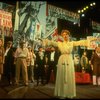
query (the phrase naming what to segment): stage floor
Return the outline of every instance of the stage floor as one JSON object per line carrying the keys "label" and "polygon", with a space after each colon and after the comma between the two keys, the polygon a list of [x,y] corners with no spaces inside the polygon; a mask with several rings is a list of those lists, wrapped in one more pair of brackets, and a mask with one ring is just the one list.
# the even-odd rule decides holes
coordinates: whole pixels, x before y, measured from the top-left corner
{"label": "stage floor", "polygon": [[[20,98],[25,99],[23,98],[30,99],[46,99],[55,98],[53,94],[54,94],[54,84],[52,83],[47,84],[43,86],[42,85],[36,86],[36,85],[35,81],[34,83],[29,83],[29,85],[27,86],[23,86],[21,83],[19,86],[11,85],[10,86],[6,85],[2,84],[4,85],[0,85],[0,98],[9,98],[7,99],[11,98],[15,98],[22,99]],[[100,86],[94,86],[91,84],[77,84],[76,87],[76,95],[78,95],[74,98],[77,99],[100,99]]]}

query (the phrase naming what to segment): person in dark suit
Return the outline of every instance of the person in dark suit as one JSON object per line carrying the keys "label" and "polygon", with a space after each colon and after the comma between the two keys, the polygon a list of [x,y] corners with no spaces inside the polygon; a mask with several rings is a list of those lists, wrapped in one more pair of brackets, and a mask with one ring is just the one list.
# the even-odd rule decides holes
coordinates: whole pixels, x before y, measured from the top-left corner
{"label": "person in dark suit", "polygon": [[100,44],[99,46],[95,48],[95,51],[91,58],[91,63],[93,66],[93,85],[100,85]]}
{"label": "person in dark suit", "polygon": [[56,50],[58,49],[54,47],[54,46],[52,46],[50,52],[48,54],[48,66],[47,73],[46,84],[48,84],[50,80],[51,73],[53,72],[54,78],[55,80],[56,78],[56,73],[58,60],[60,54],[59,50]]}
{"label": "person in dark suit", "polygon": [[45,79],[44,81],[45,75],[44,65],[45,59],[44,52],[42,47],[39,47],[39,50],[36,54],[36,60],[35,64],[36,70],[36,74],[37,86],[39,85],[39,80],[41,80],[41,84],[44,85],[45,83],[44,84]]}
{"label": "person in dark suit", "polygon": [[15,70],[14,69],[13,64],[14,66],[14,57],[13,52],[14,54],[12,46],[12,41],[8,41],[7,44],[7,45],[4,56],[5,57],[4,64],[4,71],[5,77],[8,81],[10,86],[10,83],[11,85],[13,80],[12,79],[14,76],[14,74],[13,74]]}

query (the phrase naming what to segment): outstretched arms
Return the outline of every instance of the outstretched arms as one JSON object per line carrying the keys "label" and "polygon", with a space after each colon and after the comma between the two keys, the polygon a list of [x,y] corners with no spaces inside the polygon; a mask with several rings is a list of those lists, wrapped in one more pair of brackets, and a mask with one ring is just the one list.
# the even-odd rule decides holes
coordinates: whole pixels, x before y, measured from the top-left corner
{"label": "outstretched arms", "polygon": [[44,47],[52,45],[56,47],[58,46],[58,42],[52,40],[46,39],[44,39],[42,40],[43,44]]}
{"label": "outstretched arms", "polygon": [[73,45],[76,46],[84,46],[88,47],[90,43],[90,42],[98,40],[98,38],[92,37],[94,38],[84,40],[74,41],[73,40]]}

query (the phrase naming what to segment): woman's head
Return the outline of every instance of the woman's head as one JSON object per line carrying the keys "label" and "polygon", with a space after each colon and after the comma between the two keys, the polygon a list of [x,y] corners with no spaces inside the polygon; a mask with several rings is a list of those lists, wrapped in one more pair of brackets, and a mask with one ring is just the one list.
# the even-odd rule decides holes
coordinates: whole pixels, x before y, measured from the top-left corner
{"label": "woman's head", "polygon": [[68,41],[70,36],[70,32],[67,30],[62,30],[61,35],[64,39],[66,41]]}

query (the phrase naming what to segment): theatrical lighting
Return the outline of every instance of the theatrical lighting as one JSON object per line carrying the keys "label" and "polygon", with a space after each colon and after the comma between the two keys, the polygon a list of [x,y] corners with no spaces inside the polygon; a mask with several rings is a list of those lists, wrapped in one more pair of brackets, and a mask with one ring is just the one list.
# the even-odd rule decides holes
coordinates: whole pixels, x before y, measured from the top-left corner
{"label": "theatrical lighting", "polygon": [[96,5],[95,1],[94,3],[93,1],[93,5]]}
{"label": "theatrical lighting", "polygon": [[[93,8],[94,5],[95,7],[96,3],[94,2],[92,3],[91,3],[83,8],[84,9],[78,10],[79,15],[80,14],[81,14],[88,11],[89,9]],[[83,16],[84,16],[84,15],[83,14]]]}
{"label": "theatrical lighting", "polygon": [[86,10],[86,8],[83,9]]}
{"label": "theatrical lighting", "polygon": [[86,15],[84,14],[80,15],[83,17]]}
{"label": "theatrical lighting", "polygon": [[89,6],[95,6],[97,4],[94,2],[89,4],[91,5]]}
{"label": "theatrical lighting", "polygon": [[93,6],[92,2],[90,5],[91,6]]}
{"label": "theatrical lighting", "polygon": [[84,10],[81,10],[81,12],[84,12]]}
{"label": "theatrical lighting", "polygon": [[78,13],[81,13],[80,9],[79,11],[78,9]]}
{"label": "theatrical lighting", "polygon": [[74,25],[78,23],[74,22],[73,25],[74,23]]}
{"label": "theatrical lighting", "polygon": [[90,7],[86,6],[86,10],[87,9]]}

